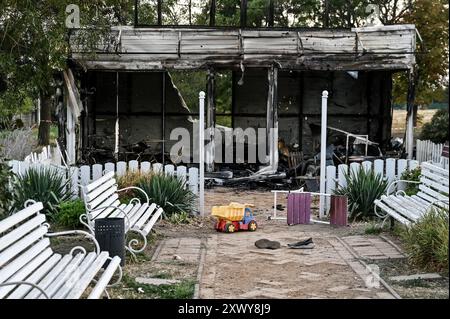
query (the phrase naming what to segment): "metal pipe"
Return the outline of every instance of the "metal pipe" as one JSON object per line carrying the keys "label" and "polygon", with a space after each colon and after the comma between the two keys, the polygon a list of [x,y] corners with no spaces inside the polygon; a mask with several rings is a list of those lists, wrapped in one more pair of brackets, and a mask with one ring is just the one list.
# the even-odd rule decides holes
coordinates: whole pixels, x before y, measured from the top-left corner
{"label": "metal pipe", "polygon": [[[328,91],[324,90],[322,94],[322,100],[321,123],[321,145],[320,168],[320,193],[326,193],[325,183],[326,181],[325,177],[326,165],[327,131],[327,109]],[[323,218],[325,214],[325,196],[320,196],[320,201],[319,218]]]}
{"label": "metal pipe", "polygon": [[204,114],[205,108],[205,92],[201,91],[199,94],[199,171],[200,175],[199,186],[199,208],[200,216],[204,216],[204,158],[204,136],[205,118]]}

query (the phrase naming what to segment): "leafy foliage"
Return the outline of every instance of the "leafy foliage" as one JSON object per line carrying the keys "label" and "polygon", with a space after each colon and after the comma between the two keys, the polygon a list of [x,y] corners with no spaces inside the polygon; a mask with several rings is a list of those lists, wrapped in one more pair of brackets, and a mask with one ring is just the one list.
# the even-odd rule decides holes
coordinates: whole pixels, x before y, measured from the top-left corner
{"label": "leafy foliage", "polygon": [[191,216],[186,212],[182,211],[178,213],[174,213],[168,217],[168,221],[173,224],[177,225],[184,224],[189,224],[191,221]]}
{"label": "leafy foliage", "polygon": [[[412,170],[406,170],[406,171],[402,173],[401,178],[402,180],[413,181],[418,182],[420,179],[421,169],[422,168],[418,167]],[[411,196],[417,194],[419,190],[418,188],[418,184],[412,183],[406,183],[406,187],[404,191],[405,191],[406,195]]]}
{"label": "leafy foliage", "polygon": [[423,268],[428,271],[443,271],[448,272],[449,262],[448,263],[449,241],[449,214],[448,210],[434,208],[429,211],[420,219],[409,228],[405,228],[401,233],[405,246],[406,251],[411,262],[418,266]]}
{"label": "leafy foliage", "polygon": [[80,215],[85,214],[85,208],[84,204],[82,200],[72,200],[66,201],[61,203],[58,208],[58,211],[55,217],[55,221],[60,225],[68,229],[75,229],[81,226],[80,220],[79,219]]}
{"label": "leafy foliage", "polygon": [[380,198],[382,194],[386,191],[387,186],[387,182],[381,175],[373,173],[373,170],[366,170],[362,166],[357,171],[350,170],[350,172],[345,174],[345,178],[347,183],[347,187],[339,187],[335,192],[336,195],[347,195],[350,215],[354,219],[369,219],[373,217],[374,211],[374,201]]}
{"label": "leafy foliage", "polygon": [[[190,214],[193,212],[195,203],[196,196],[186,187],[186,183],[174,176],[162,174],[149,174],[141,177],[136,185],[143,189],[148,195],[151,201],[163,208],[165,216],[168,217],[176,213],[185,213]],[[144,196],[139,192],[135,192],[135,195],[139,197],[141,200],[145,200]]]}
{"label": "leafy foliage", "polygon": [[43,213],[46,213],[50,220],[52,220],[57,212],[60,204],[64,201],[68,200],[70,196],[69,188],[70,180],[66,179],[59,171],[51,167],[40,167],[36,168],[30,168],[24,175],[15,176],[13,184],[13,197],[14,201],[13,208],[19,210],[23,208],[25,203],[29,199],[42,202],[44,207]]}
{"label": "leafy foliage", "polygon": [[434,143],[444,143],[449,141],[449,114],[448,109],[441,109],[436,112],[433,116],[430,122],[424,124],[421,132],[420,139],[425,140],[430,140]]}
{"label": "leafy foliage", "polygon": [[9,188],[9,183],[13,176],[12,171],[4,161],[0,157],[0,186],[1,184],[0,191],[0,219],[6,216],[12,202],[12,196],[11,192]]}

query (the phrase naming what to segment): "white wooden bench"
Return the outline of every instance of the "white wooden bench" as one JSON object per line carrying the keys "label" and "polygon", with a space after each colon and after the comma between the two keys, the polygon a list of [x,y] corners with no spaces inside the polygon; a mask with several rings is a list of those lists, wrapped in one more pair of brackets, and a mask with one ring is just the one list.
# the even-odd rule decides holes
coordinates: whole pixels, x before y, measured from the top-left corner
{"label": "white wooden bench", "polygon": [[419,184],[419,191],[416,195],[408,196],[401,190],[391,195],[383,195],[380,199],[375,201],[375,214],[379,217],[385,220],[390,217],[398,221],[403,224],[408,225],[416,221],[426,213],[431,207],[443,208],[448,210],[449,206],[449,171],[443,168],[428,162],[421,163],[421,171],[420,182],[416,182],[401,180],[395,181],[388,186],[387,194],[390,194],[394,186],[399,183],[415,183]]}
{"label": "white wooden bench", "polygon": [[[100,298],[107,288],[115,272],[119,271],[119,278],[113,285],[117,284],[122,277],[121,260],[118,256],[111,258],[107,252],[100,252],[98,244],[91,234],[83,231],[68,231],[56,233],[49,233],[45,215],[39,212],[43,209],[42,203],[30,201],[29,206],[0,222],[0,299],[77,299],[81,298],[91,283],[96,283],[86,298],[93,299]],[[49,237],[75,234],[87,236],[94,241],[96,251],[87,253],[85,248],[79,246],[72,248],[69,254],[63,256],[51,250]],[[101,271],[103,266],[109,260],[109,264],[103,272]]]}
{"label": "white wooden bench", "polygon": [[[149,197],[141,188],[135,187],[129,187],[122,189],[118,189],[117,183],[113,172],[107,172],[100,178],[85,186],[82,186],[83,197],[87,213],[80,216],[80,220],[94,235],[95,229],[95,220],[101,218],[118,218],[123,217],[125,220],[125,233],[134,232],[138,234],[142,237],[143,243],[139,249],[132,247],[139,244],[138,239],[132,239],[125,248],[133,254],[138,253],[143,251],[147,244],[147,237],[156,222],[162,215],[163,209],[154,203],[150,204]],[[146,199],[146,203],[141,203],[140,199],[134,198],[127,204],[120,204],[118,193],[122,191],[131,190],[132,188],[143,193]]]}

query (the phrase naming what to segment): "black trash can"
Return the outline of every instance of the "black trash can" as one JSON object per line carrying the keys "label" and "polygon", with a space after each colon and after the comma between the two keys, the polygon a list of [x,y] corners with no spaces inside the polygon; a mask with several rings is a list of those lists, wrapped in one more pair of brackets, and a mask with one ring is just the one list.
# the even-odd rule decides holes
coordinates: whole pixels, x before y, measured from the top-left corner
{"label": "black trash can", "polygon": [[[121,265],[124,266],[125,262],[125,227],[124,218],[102,218],[95,220],[95,237],[99,244],[101,251],[108,251],[110,257],[119,256],[121,259]],[[108,266],[110,261],[109,260],[104,264],[103,268],[106,268]]]}

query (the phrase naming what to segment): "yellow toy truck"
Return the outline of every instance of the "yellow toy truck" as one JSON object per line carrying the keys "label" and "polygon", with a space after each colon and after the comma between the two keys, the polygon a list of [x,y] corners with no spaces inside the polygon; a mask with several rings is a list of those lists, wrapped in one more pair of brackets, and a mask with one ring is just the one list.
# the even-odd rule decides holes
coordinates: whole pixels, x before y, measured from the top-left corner
{"label": "yellow toy truck", "polygon": [[243,204],[232,202],[227,206],[212,206],[212,215],[219,219],[215,225],[215,229],[218,231],[230,233],[240,230],[257,231],[257,224],[255,220],[251,209],[255,206],[251,204]]}

